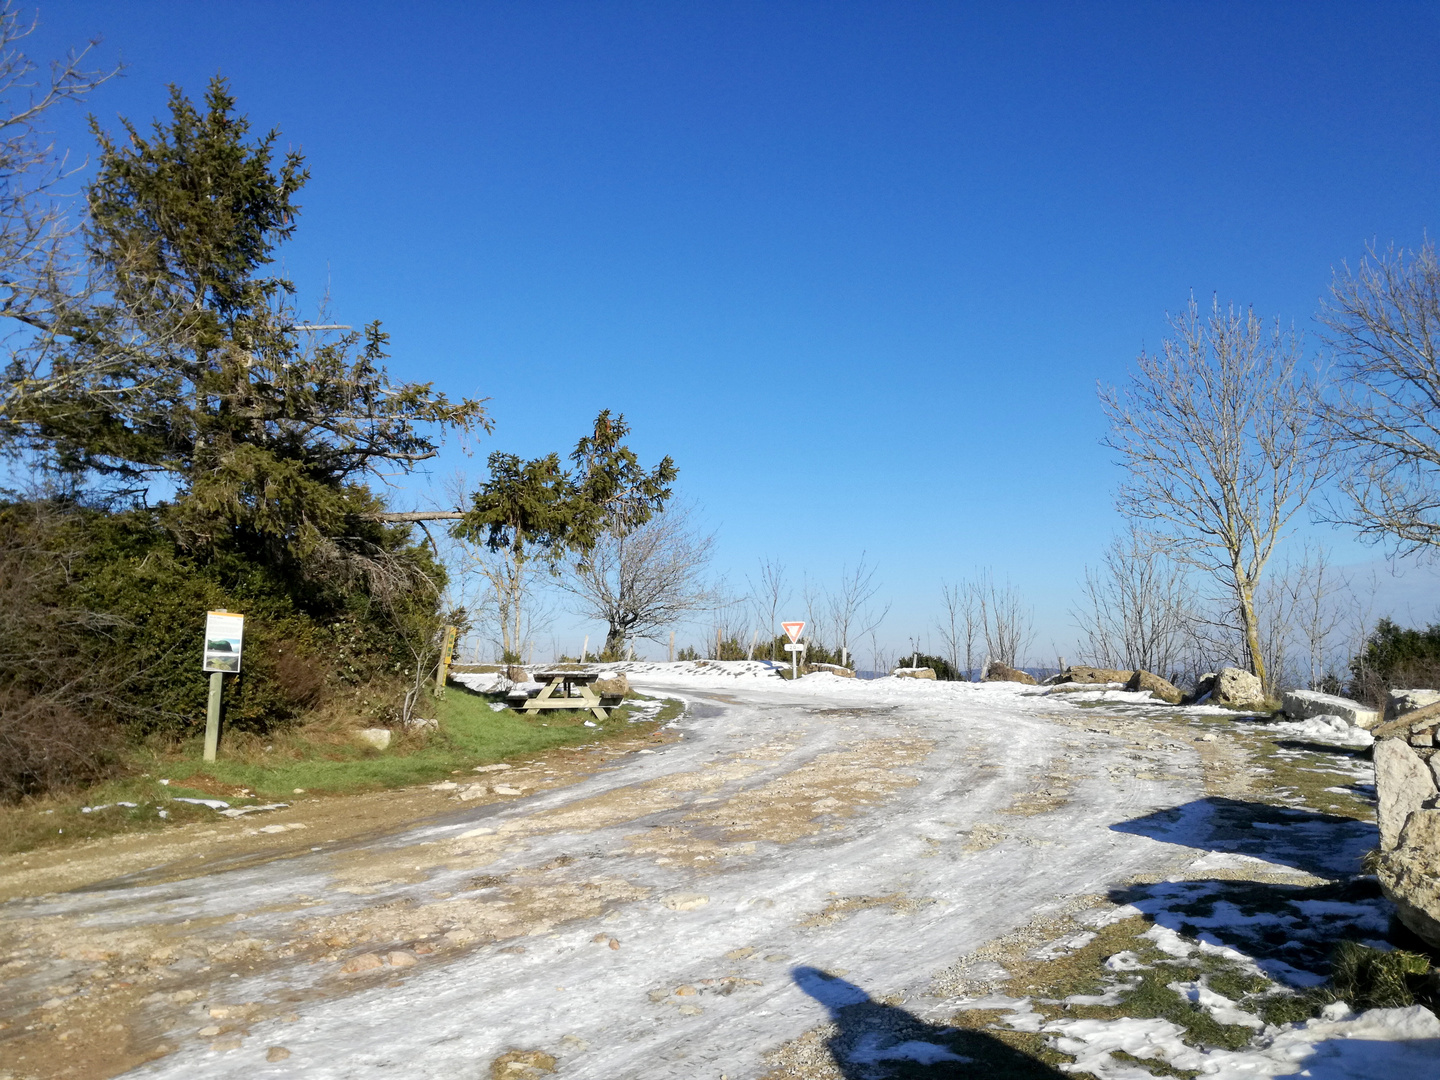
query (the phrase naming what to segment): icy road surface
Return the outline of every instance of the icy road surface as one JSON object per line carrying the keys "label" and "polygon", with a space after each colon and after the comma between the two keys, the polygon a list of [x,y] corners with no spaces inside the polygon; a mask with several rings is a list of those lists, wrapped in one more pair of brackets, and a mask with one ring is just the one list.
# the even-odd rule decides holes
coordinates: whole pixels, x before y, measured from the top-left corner
{"label": "icy road surface", "polygon": [[[898,994],[917,1015],[943,1015],[947,1003],[930,992],[933,975],[995,936],[1142,872],[1165,872],[1206,854],[1123,825],[1202,798],[1201,768],[1195,745],[1175,739],[1139,746],[1077,724],[1078,706],[1028,687],[812,677],[791,685],[741,663],[720,674],[637,664],[630,675],[639,690],[687,699],[678,742],[626,757],[580,784],[478,808],[460,803],[448,819],[381,841],[168,884],[102,888],[8,905],[11,914],[35,920],[64,915],[88,933],[114,938],[181,924],[221,960],[238,949],[269,958],[262,975],[216,978],[183,1008],[167,995],[148,1006],[174,1052],[130,1074],[161,1077],[482,1077],[505,1052],[543,1050],[571,1078],[755,1077],[765,1072],[764,1054],[826,1020],[826,1009],[795,982],[797,968],[823,968],[875,997]],[[404,949],[419,962],[342,975],[341,965],[363,952],[383,956]],[[220,1019],[228,1006],[251,1020],[232,1033]],[[339,945],[325,958],[302,950],[317,939]],[[201,983],[210,967],[182,956]],[[267,1061],[272,1046],[289,1050],[284,1061]]]}

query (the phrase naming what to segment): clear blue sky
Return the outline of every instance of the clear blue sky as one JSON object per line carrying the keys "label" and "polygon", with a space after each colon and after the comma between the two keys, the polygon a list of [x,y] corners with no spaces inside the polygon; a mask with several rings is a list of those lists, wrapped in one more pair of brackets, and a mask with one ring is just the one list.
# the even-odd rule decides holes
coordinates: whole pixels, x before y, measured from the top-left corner
{"label": "clear blue sky", "polygon": [[[1139,349],[1159,344],[1166,311],[1212,293],[1307,329],[1335,264],[1357,258],[1370,238],[1409,245],[1436,228],[1440,165],[1440,9],[1433,4],[435,3],[130,3],[47,4],[32,52],[40,57],[99,33],[101,58],[129,65],[92,103],[102,122],[160,114],[172,80],[198,96],[216,71],[230,78],[243,110],[305,151],[313,176],[285,265],[309,298],[328,287],[343,321],[383,320],[393,337],[393,373],[490,398],[497,429],[470,460],[448,453],[434,480],[461,466],[479,474],[490,449],[530,455],[570,447],[600,406],[625,412],[645,457],[675,456],[683,490],[720,530],[720,564],[739,580],[764,553],[827,581],[867,550],[896,604],[886,628],[897,645],[932,622],[940,581],[989,565],[1034,598],[1046,647],[1072,639],[1066,611],[1082,571],[1118,524],[1110,502],[1118,473],[1103,447],[1095,381],[1117,382]],[[1342,534],[1321,529],[1344,563],[1374,557]],[[422,479],[392,501],[401,508],[433,501]],[[84,146],[78,124],[61,134]]]}

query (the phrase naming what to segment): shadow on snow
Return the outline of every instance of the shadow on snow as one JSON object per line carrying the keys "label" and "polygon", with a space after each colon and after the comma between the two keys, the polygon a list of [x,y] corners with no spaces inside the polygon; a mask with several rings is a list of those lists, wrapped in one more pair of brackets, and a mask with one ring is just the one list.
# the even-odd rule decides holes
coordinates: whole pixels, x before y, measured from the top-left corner
{"label": "shadow on snow", "polygon": [[966,1078],[970,1080],[1060,1080],[1066,1075],[988,1033],[931,1024],[898,1007],[876,1002],[857,985],[811,967],[796,967],[791,974],[797,986],[826,1008],[838,1030],[827,1045],[836,1065],[847,1080],[878,1080],[882,1078]]}

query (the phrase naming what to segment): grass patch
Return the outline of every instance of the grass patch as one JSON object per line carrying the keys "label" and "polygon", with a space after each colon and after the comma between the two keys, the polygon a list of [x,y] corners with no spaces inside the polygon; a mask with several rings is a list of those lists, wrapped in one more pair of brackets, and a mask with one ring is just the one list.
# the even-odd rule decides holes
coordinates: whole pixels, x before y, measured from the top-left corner
{"label": "grass patch", "polygon": [[[656,700],[633,694],[602,723],[586,726],[590,713],[551,709],[531,718],[509,709],[493,710],[499,696],[478,694],[452,684],[445,697],[429,707],[439,726],[427,732],[395,733],[390,747],[382,752],[355,739],[353,719],[321,716],[315,722],[267,736],[228,733],[222,740],[219,762],[203,763],[201,739],[168,745],[154,743],[130,748],[122,776],[77,793],[49,797],[0,811],[0,853],[10,854],[132,831],[151,831],[182,823],[218,820],[214,809],[173,801],[179,797],[222,799],[235,806],[291,800],[299,788],[307,795],[340,795],[434,782],[478,765],[536,756],[554,748],[646,733],[684,713],[683,703],[667,699],[654,716],[636,722],[636,703]],[[109,808],[82,814],[81,807],[105,805]]]}

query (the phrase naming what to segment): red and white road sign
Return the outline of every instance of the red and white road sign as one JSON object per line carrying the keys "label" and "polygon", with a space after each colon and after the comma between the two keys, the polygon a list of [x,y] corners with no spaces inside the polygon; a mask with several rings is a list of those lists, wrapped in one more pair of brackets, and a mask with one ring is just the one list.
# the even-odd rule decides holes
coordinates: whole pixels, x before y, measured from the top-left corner
{"label": "red and white road sign", "polygon": [[797,642],[806,624],[802,621],[798,622],[782,622],[782,627],[789,637],[792,643]]}

